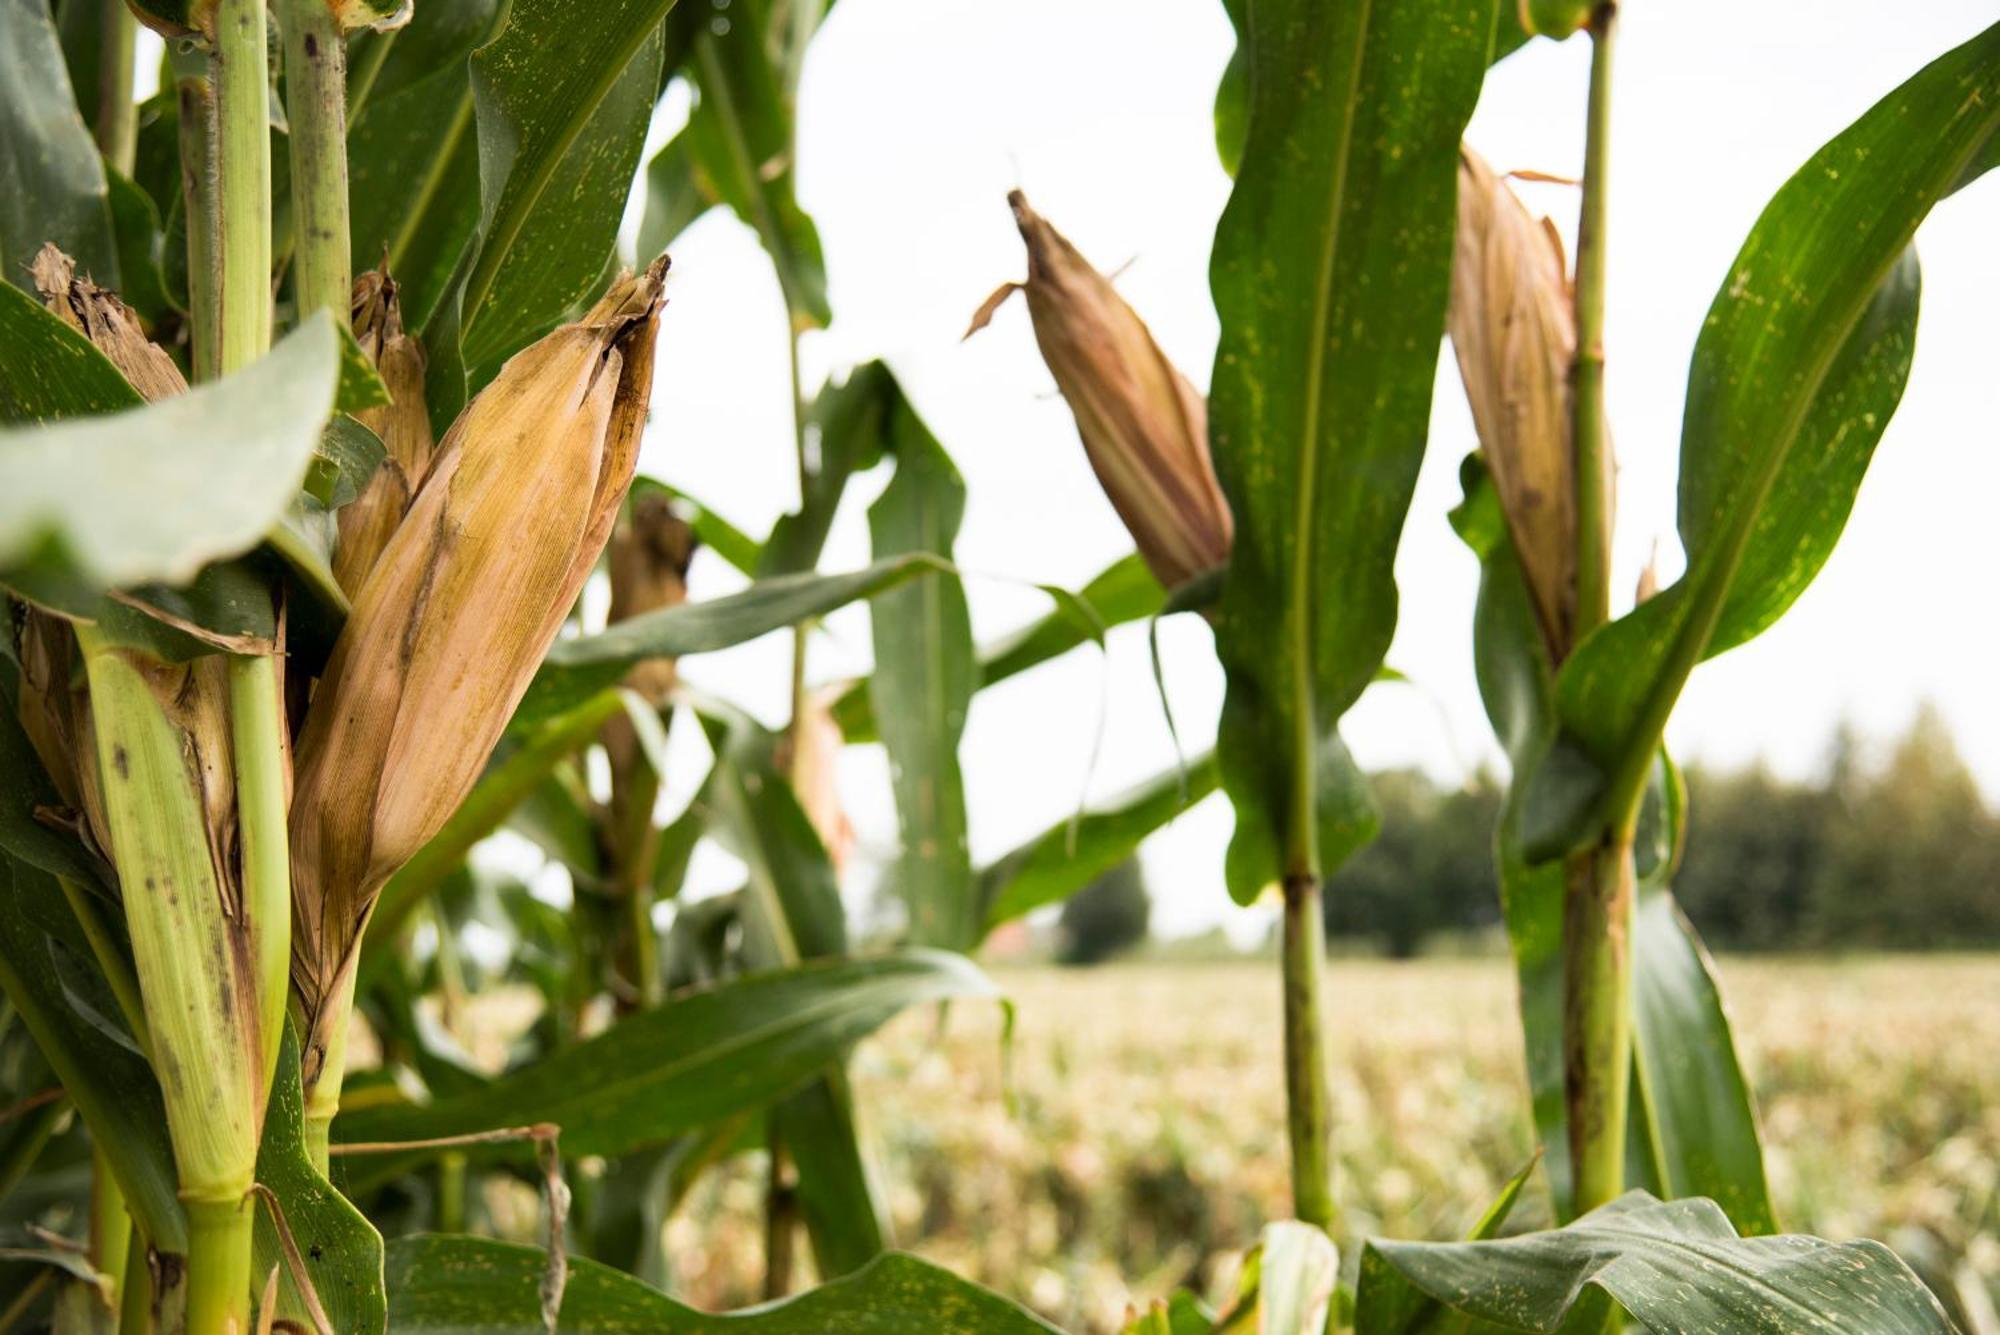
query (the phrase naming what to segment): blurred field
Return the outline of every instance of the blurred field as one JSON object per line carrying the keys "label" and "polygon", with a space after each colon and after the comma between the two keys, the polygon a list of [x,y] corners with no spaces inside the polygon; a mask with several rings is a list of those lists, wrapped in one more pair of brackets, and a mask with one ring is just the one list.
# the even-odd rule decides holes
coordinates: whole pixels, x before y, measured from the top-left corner
{"label": "blurred field", "polygon": [[[1286,1203],[1276,975],[1257,962],[999,971],[1018,1012],[1010,1058],[1003,1058],[997,1007],[955,1007],[940,1032],[935,1013],[907,1015],[856,1054],[855,1085],[901,1244],[1014,1296],[1072,1330],[1113,1330],[1125,1307],[1187,1283],[1210,1292],[1231,1278],[1241,1245]],[[1975,1305],[2000,1289],[2000,957],[1883,957],[1836,961],[1724,960],[1723,977],[1759,1093],[1775,1188],[1786,1227],[1835,1237],[1878,1236]],[[1502,961],[1335,961],[1332,995],[1340,1189],[1348,1232],[1441,1237],[1460,1233],[1529,1151],[1511,973]],[[678,1288],[706,1306],[754,1301],[761,1258],[761,1174],[748,1163],[707,1180],[668,1226]],[[1523,1201],[1517,1222],[1546,1220],[1540,1198]]]}

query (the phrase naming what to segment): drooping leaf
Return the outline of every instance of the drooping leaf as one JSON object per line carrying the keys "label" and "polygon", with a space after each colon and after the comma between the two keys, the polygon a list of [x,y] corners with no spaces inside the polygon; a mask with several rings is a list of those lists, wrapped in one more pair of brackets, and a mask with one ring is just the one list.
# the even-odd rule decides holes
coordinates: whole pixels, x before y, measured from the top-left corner
{"label": "drooping leaf", "polygon": [[1217,232],[1210,276],[1222,327],[1210,398],[1210,430],[1218,473],[1236,519],[1236,537],[1217,615],[1217,643],[1229,679],[1216,753],[1238,820],[1227,864],[1231,893],[1245,903],[1286,875],[1325,875],[1373,832],[1373,814],[1334,728],[1376,672],[1395,628],[1394,553],[1422,454],[1449,278],[1458,141],[1482,82],[1493,24],[1494,0],[1407,6],[1332,6],[1300,0],[1251,0],[1244,33],[1251,103],[1243,163]]}
{"label": "drooping leaf", "polygon": [[1919,71],[1816,153],[1772,198],[1728,271],[1696,343],[1683,418],[1679,521],[1688,570],[1674,585],[1585,640],[1563,665],[1557,692],[1563,736],[1532,778],[1523,820],[1529,855],[1538,860],[1558,856],[1633,810],[1674,703],[1697,662],[1752,638],[1777,619],[1805,588],[1833,548],[1876,443],[1900,399],[1913,345],[1919,284],[1910,238],[1933,204],[1953,187],[2000,126],[2000,23]]}
{"label": "drooping leaf", "polygon": [[[852,1044],[907,1006],[936,1000],[995,996],[991,982],[961,955],[912,950],[884,956],[801,965],[671,997],[659,1007],[625,1018],[604,1033],[500,1078],[483,1092],[432,1104],[355,1110],[335,1120],[335,1136],[344,1141],[400,1141],[544,1122],[560,1125],[566,1153],[611,1155],[653,1144],[748,1108],[759,1107],[803,1084]],[[373,1170],[375,1156],[349,1161],[357,1170]]]}
{"label": "drooping leaf", "polygon": [[117,1179],[128,1208],[156,1249],[172,1253],[185,1252],[187,1236],[161,1092],[149,1066],[118,1019],[117,1005],[90,959],[89,946],[53,876],[12,856],[0,858],[0,878],[11,880],[6,912],[0,912],[0,984],[81,1115]]}
{"label": "drooping leaf", "polygon": [[79,586],[188,581],[205,563],[249,550],[276,524],[297,491],[335,398],[338,344],[330,317],[316,316],[247,368],[191,392],[118,413],[0,432],[0,578],[54,578]]}
{"label": "drooping leaf", "polygon": [[1449,1308],[1512,1330],[1536,1332],[1597,1328],[1612,1301],[1658,1335],[1727,1331],[1735,1335],[1789,1335],[1801,1331],[1868,1331],[1872,1335],[1946,1335],[1953,1327],[1928,1290],[1890,1250],[1875,1242],[1832,1243],[1798,1234],[1739,1239],[1716,1204],[1700,1199],[1662,1202],[1643,1192],[1632,1192],[1563,1228],[1503,1240],[1437,1244],[1376,1240],[1367,1245],[1387,1264]]}
{"label": "drooping leaf", "polygon": [[44,243],[54,242],[103,287],[117,289],[121,279],[107,183],[101,157],[78,109],[47,0],[0,0],[0,280],[25,289],[31,286],[28,264]]}
{"label": "drooping leaf", "polygon": [[[577,1335],[741,1335],[908,1335],[916,1331],[950,1332],[954,1335],[1058,1335],[1052,1327],[1010,1302],[916,1258],[892,1252],[854,1274],[780,1303],[735,1314],[706,1314],[684,1306],[632,1278],[587,1260],[572,1260],[560,1330]],[[392,1328],[400,1335],[543,1335],[538,1291],[544,1258],[536,1248],[467,1237],[420,1236],[396,1240],[388,1251]]]}
{"label": "drooping leaf", "polygon": [[[977,650],[977,681],[981,690],[1101,637],[1106,628],[1162,614],[1166,595],[1136,552],[1113,563],[1076,592],[1063,595],[1072,606],[1059,606],[1044,618]],[[839,694],[832,707],[835,720],[850,743],[878,740],[869,682],[862,678]]]}
{"label": "drooping leaf", "polygon": [[[876,594],[869,604],[876,666],[871,682],[877,726],[889,758],[901,844],[889,878],[907,907],[910,939],[920,944],[966,950],[980,936],[980,918],[972,881],[963,778],[957,750],[977,678],[968,612],[962,581],[952,572]],[[888,426],[896,473],[868,514],[877,563],[913,553],[949,561],[965,503],[965,487],[951,459],[900,394],[890,409]]]}
{"label": "drooping leaf", "polygon": [[801,574],[762,579],[737,594],[667,608],[623,621],[597,633],[555,643],[516,714],[517,725],[549,718],[621,678],[630,666],[647,658],[680,657],[728,648],[919,577],[933,574],[941,568],[935,558],[914,554],[874,563],[857,571],[831,575]]}
{"label": "drooping leaf", "polygon": [[[336,1331],[372,1335],[385,1330],[386,1298],[383,1283],[383,1240],[375,1228],[313,1165],[306,1149],[303,1132],[304,1107],[296,1032],[288,1024],[281,1045],[256,1165],[256,1181],[274,1194],[321,1306]],[[303,1329],[310,1329],[309,1312],[288,1268],[268,1202],[261,1202],[255,1227],[255,1274],[265,1275],[275,1266],[280,1272],[280,1309]]]}
{"label": "drooping leaf", "polygon": [[1026,844],[1002,856],[979,874],[979,895],[986,932],[1042,906],[1065,900],[1132,856],[1147,837],[1217,789],[1218,777],[1213,754],[1206,754],[1133,786],[1109,801],[1058,824]]}

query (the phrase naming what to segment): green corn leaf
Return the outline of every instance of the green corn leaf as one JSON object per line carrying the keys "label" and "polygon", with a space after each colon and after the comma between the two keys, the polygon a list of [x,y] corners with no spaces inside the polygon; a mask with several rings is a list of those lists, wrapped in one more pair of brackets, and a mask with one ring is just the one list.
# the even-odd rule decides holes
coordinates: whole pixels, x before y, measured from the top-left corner
{"label": "green corn leaf", "polygon": [[1789,1335],[1802,1330],[1866,1331],[1873,1335],[1947,1335],[1953,1328],[1936,1301],[1912,1272],[1882,1244],[1864,1241],[1841,1245],[1797,1235],[1739,1239],[1716,1203],[1702,1199],[1662,1202],[1643,1192],[1631,1192],[1564,1228],[1504,1240],[1439,1244],[1375,1241],[1368,1244],[1384,1263],[1449,1308],[1508,1330],[1537,1332],[1600,1329],[1612,1303],[1660,1335],[1728,1330],[1733,1335]]}
{"label": "green corn leaf", "polygon": [[1339,718],[1376,673],[1395,627],[1394,553],[1422,454],[1449,279],[1458,138],[1480,90],[1494,21],[1494,0],[1408,6],[1332,6],[1300,0],[1250,0],[1245,30],[1251,104],[1243,163],[1217,232],[1210,276],[1222,328],[1209,403],[1217,472],[1236,518],[1236,538],[1218,612],[1218,645],[1229,680],[1217,746],[1223,781],[1238,814],[1227,866],[1231,893],[1245,903],[1287,874],[1324,876],[1373,832],[1373,809],[1335,730]]}
{"label": "green corn leaf", "polygon": [[[383,1284],[383,1240],[375,1228],[311,1163],[303,1136],[304,1107],[296,1032],[286,1025],[257,1159],[256,1180],[273,1193],[300,1253],[315,1293],[335,1331],[371,1335],[384,1330],[387,1304]],[[312,1329],[308,1310],[290,1273],[267,1202],[260,1202],[255,1228],[255,1274],[265,1275],[275,1266],[280,1274],[280,1314],[298,1323],[301,1329]]]}
{"label": "green corn leaf", "polygon": [[187,393],[118,413],[0,432],[0,580],[36,582],[38,597],[51,585],[70,593],[149,581],[185,583],[206,563],[248,551],[276,525],[297,492],[334,402],[338,367],[337,340],[331,318],[322,314],[305,324],[246,369]]}
{"label": "green corn leaf", "polygon": [[1872,452],[1900,398],[1912,353],[1919,281],[1910,238],[1936,201],[1955,186],[2000,125],[2000,24],[1916,73],[1812,157],[1773,197],[1729,269],[1695,346],[1682,432],[1680,528],[1689,563],[1681,580],[1584,641],[1564,664],[1557,692],[1563,736],[1533,778],[1523,814],[1527,851],[1536,861],[1557,856],[1632,812],[1675,701],[1697,662],[1754,637],[1779,617],[1817,573],[1839,536]]}
{"label": "green corn leaf", "polygon": [[912,554],[873,563],[856,571],[830,575],[796,574],[760,580],[738,594],[663,609],[624,621],[595,634],[559,641],[552,647],[516,715],[516,726],[541,720],[570,708],[596,691],[617,682],[632,665],[647,658],[678,657],[728,648],[781,628],[822,615],[848,603],[942,569],[938,560],[923,554]]}
{"label": "green corn leaf", "polygon": [[[972,880],[963,779],[957,750],[977,680],[969,614],[962,583],[954,571],[878,593],[869,604],[876,666],[870,685],[878,728],[890,761],[901,844],[889,881],[909,909],[909,938],[919,944],[966,950],[980,938],[979,911]],[[900,394],[887,420],[896,473],[868,514],[876,563],[918,553],[948,563],[965,504],[965,486],[949,456]]]}
{"label": "green corn leaf", "polygon": [[0,984],[90,1130],[115,1176],[128,1207],[151,1243],[163,1252],[184,1253],[188,1239],[160,1088],[146,1060],[117,1020],[118,1006],[91,961],[90,948],[55,878],[37,867],[11,856],[0,859],[0,880],[11,881],[6,911],[0,913]]}
{"label": "green corn leaf", "polygon": [[[1054,1328],[1003,1298],[914,1257],[890,1253],[859,1272],[783,1302],[736,1314],[707,1314],[685,1306],[626,1275],[587,1260],[572,1260],[559,1329],[579,1335],[818,1335],[836,1330],[844,1335],[904,1335],[917,1331],[948,1331],[956,1335],[1060,1335]],[[400,1335],[544,1335],[539,1290],[546,1257],[536,1248],[470,1237],[419,1236],[397,1240],[388,1249],[392,1328]]]}
{"label": "green corn leaf", "polygon": [[798,65],[811,29],[799,32],[798,16],[807,6],[778,4],[770,0],[735,0],[728,13],[695,33],[685,67],[696,89],[696,101],[683,135],[701,190],[725,203],[757,234],[773,263],[794,329],[822,328],[831,320],[820,239],[811,218],[798,205],[794,191],[795,122],[794,103]]}
{"label": "green corn leaf", "polygon": [[757,574],[772,575],[814,569],[851,476],[876,465],[889,445],[898,414],[909,411],[893,373],[881,361],[873,361],[855,369],[843,383],[824,388],[812,406],[812,423],[819,431],[818,465],[808,476],[801,510],[779,517],[763,547]]}
{"label": "green corn leaf", "polygon": [[[1218,84],[1213,115],[1218,156],[1226,172],[1233,177],[1239,168],[1248,130],[1249,104],[1249,82],[1246,51],[1243,37],[1247,0],[1223,0],[1238,40]],[[1526,43],[1530,36],[1523,26],[1517,0],[1505,0],[1497,6],[1489,63],[1496,63]]]}
{"label": "green corn leaf", "polygon": [[1645,1160],[1662,1195],[1703,1196],[1715,1199],[1739,1230],[1751,1235],[1776,1232],[1777,1222],[1768,1187],[1752,1093],[1741,1064],[1713,964],[1694,929],[1663,882],[1641,882],[1635,914],[1633,1131],[1645,1136]]}
{"label": "green corn leaf", "polygon": [[[538,1122],[560,1125],[565,1153],[612,1155],[654,1144],[788,1094],[806,1083],[855,1042],[908,1006],[952,998],[994,997],[994,987],[972,963],[957,954],[913,950],[863,959],[810,963],[673,996],[657,1008],[627,1017],[602,1034],[500,1078],[482,1092],[422,1106],[372,1108],[343,1114],[334,1124],[335,1135],[345,1141],[396,1141],[477,1132]],[[354,1174],[386,1172],[407,1155],[368,1156],[346,1160]]]}
{"label": "green corn leaf", "polygon": [[639,233],[638,248],[642,254],[666,253],[688,227],[723,200],[718,187],[697,158],[693,138],[685,128],[666,143],[646,166],[646,202]]}
{"label": "green corn leaf", "polygon": [[[701,805],[714,811],[713,829],[745,863],[749,882],[743,898],[744,958],[750,969],[770,969],[801,959],[836,957],[847,952],[846,924],[835,869],[776,759],[776,737],[745,716],[709,726],[718,760]],[[796,1164],[798,1200],[822,1275],[830,1277],[855,1271],[885,1249],[887,1230],[880,1201],[859,1141],[851,1094],[842,1065],[835,1063],[822,1076],[770,1109],[771,1131]]]}
{"label": "green corn leaf", "polygon": [[[1101,640],[1105,628],[1163,614],[1167,595],[1136,552],[1113,563],[1076,592],[1045,590],[1058,595],[1059,606],[1044,618],[977,650],[977,683],[981,690],[1086,644]],[[870,683],[865,677],[849,685],[835,700],[831,710],[847,741],[857,743],[878,740]]]}
{"label": "green corn leaf", "polygon": [[979,874],[979,896],[986,932],[1044,905],[1063,901],[1133,855],[1146,838],[1216,790],[1218,777],[1213,754],[1206,754],[1139,783],[1105,803],[1062,822],[997,860]]}
{"label": "green corn leaf", "polygon": [[[404,30],[355,42],[350,62],[350,126],[348,140],[351,251],[359,264],[386,262],[397,281],[406,325],[415,330],[426,326],[447,291],[453,272],[479,223],[479,160],[467,56],[492,31],[500,0],[425,0]],[[388,43],[370,85],[359,85],[372,47]]]}
{"label": "green corn leaf", "polygon": [[0,283],[0,424],[36,423],[120,411],[141,405],[144,401],[112,363],[84,335],[44,308],[36,297],[19,288]]}
{"label": "green corn leaf", "polygon": [[[446,293],[423,327],[428,353],[427,397],[434,427],[440,433],[510,355],[560,322],[602,279],[635,174],[659,81],[664,45],[660,22],[674,0],[520,0],[506,8],[500,31],[469,57],[470,117],[477,144],[478,226]],[[464,134],[468,105],[461,100],[447,138]],[[452,159],[443,159],[442,170],[461,172]]]}
{"label": "green corn leaf", "polygon": [[[1364,1246],[1356,1292],[1355,1329],[1368,1335],[1475,1335],[1470,1319],[1458,1314],[1445,1314],[1442,1303],[1414,1286],[1402,1273],[1386,1262],[1372,1243]],[[1503,1186],[1499,1194],[1467,1234],[1467,1241],[1481,1241],[1497,1237],[1540,1159],[1531,1157]]]}
{"label": "green corn leaf", "polygon": [[747,716],[704,703],[704,722],[717,762],[698,804],[708,812],[710,832],[746,864],[747,886],[743,909],[745,962],[753,970],[777,969],[798,961],[839,956],[849,948],[835,869],[776,756],[778,738]]}
{"label": "green corn leaf", "polygon": [[559,322],[602,275],[636,172],[658,84],[663,50],[660,22],[672,0],[514,0],[499,35],[469,58],[478,139],[481,211],[479,233],[457,313],[463,363],[474,371],[491,367]]}
{"label": "green corn leaf", "polygon": [[31,283],[27,265],[44,243],[54,242],[103,286],[115,289],[120,285],[119,254],[104,166],[75,100],[47,0],[0,0],[0,183],[0,275],[7,282],[26,289]]}

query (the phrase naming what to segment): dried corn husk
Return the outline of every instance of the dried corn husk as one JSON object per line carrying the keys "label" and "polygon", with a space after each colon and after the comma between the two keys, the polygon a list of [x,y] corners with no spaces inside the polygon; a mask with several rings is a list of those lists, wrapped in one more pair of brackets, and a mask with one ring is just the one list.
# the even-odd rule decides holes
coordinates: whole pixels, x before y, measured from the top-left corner
{"label": "dried corn husk", "polygon": [[1169,589],[1227,562],[1234,526],[1214,470],[1209,449],[1205,399],[1165,357],[1143,322],[1103,276],[1015,190],[1008,196],[1029,254],[1026,283],[1002,287],[975,316],[971,332],[980,328],[1015,285],[1025,291],[1039,350],[1073,413],[1093,470],[1154,575]]}
{"label": "dried corn husk", "polygon": [[357,413],[357,419],[384,441],[386,456],[359,497],[338,511],[338,539],[333,564],[334,578],[345,593],[354,598],[395,530],[428,469],[435,447],[424,397],[425,359],[420,346],[402,327],[398,289],[385,270],[364,272],[354,283],[351,319],[357,342],[375,364],[391,395],[391,404]]}
{"label": "dried corn husk", "polygon": [[336,1078],[360,935],[382,883],[440,828],[472,786],[607,541],[632,476],[648,395],[665,260],[641,275],[622,278],[584,319],[562,327],[510,359],[449,430],[407,512],[363,585],[308,711],[299,741],[292,827],[292,881],[295,900],[294,982],[308,1022],[303,1066],[309,1087],[328,1069]]}
{"label": "dried corn husk", "polygon": [[115,293],[97,287],[88,277],[77,276],[74,261],[53,244],[45,244],[31,263],[31,274],[47,309],[84,335],[104,353],[146,401],[152,401],[187,391],[187,382],[166,352],[146,338],[137,315]]}
{"label": "dried corn husk", "polygon": [[1545,640],[1558,662],[1570,649],[1575,599],[1576,507],[1570,376],[1576,341],[1571,291],[1561,243],[1550,223],[1532,218],[1508,185],[1471,149],[1463,148],[1459,171],[1458,218],[1448,327],[1480,441]]}

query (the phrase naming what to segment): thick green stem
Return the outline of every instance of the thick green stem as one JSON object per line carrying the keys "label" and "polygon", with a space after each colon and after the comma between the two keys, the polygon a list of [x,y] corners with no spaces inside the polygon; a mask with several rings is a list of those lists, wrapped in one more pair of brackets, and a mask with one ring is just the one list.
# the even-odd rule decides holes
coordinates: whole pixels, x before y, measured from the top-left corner
{"label": "thick green stem", "polygon": [[137,109],[133,94],[137,22],[124,0],[98,0],[101,15],[98,102],[94,135],[99,151],[120,174],[131,176],[136,155]]}
{"label": "thick green stem", "polygon": [[229,662],[230,715],[241,860],[241,904],[250,935],[254,977],[257,988],[262,1085],[270,1086],[282,1036],[289,984],[291,899],[289,879],[288,804],[285,727],[275,659],[268,656],[232,657]]}
{"label": "thick green stem", "polygon": [[1564,924],[1564,1049],[1566,1118],[1575,1179],[1574,1213],[1581,1214],[1615,1199],[1623,1191],[1632,1042],[1632,943],[1635,882],[1631,841],[1626,837],[1612,839],[1572,855],[1568,863]]}
{"label": "thick green stem", "polygon": [[1295,1216],[1302,1221],[1330,1230],[1335,1216],[1331,1154],[1331,1115],[1324,1020],[1324,932],[1319,883],[1314,875],[1289,876],[1284,886],[1283,957],[1283,1005],[1288,1128]]}
{"label": "thick green stem", "polygon": [[[1572,854],[1567,864],[1564,923],[1564,1040],[1566,1121],[1575,1175],[1574,1210],[1580,1214],[1616,1198],[1623,1190],[1631,1057],[1634,878],[1630,813],[1620,813],[1602,839]],[[1613,467],[1604,410],[1605,227],[1608,174],[1611,65],[1617,3],[1609,0],[1595,10],[1589,27],[1593,45],[1574,297],[1577,345],[1572,374],[1577,524],[1576,637],[1587,635],[1609,621],[1610,545],[1613,520]]]}
{"label": "thick green stem", "polygon": [[254,1207],[248,1195],[232,1200],[188,1200],[186,1204],[190,1233],[189,1242],[186,1326],[189,1335],[249,1335],[251,1312],[251,1271]]}
{"label": "thick green stem", "polygon": [[343,36],[325,0],[281,0],[280,21],[284,33],[287,117],[295,247],[293,277],[296,306],[300,320],[323,307],[343,317],[350,299],[351,275],[346,134],[346,63]]}
{"label": "thick green stem", "polygon": [[183,200],[187,218],[187,267],[189,288],[193,378],[198,382],[212,380],[220,374],[221,297],[218,223],[219,205],[214,167],[216,143],[216,102],[213,83],[208,74],[181,74],[177,79],[179,141]]}
{"label": "thick green stem", "polygon": [[256,360],[269,347],[271,261],[269,115],[269,68],[264,0],[220,0],[216,13],[212,73],[216,94],[217,249],[214,259],[219,266],[219,369],[224,375]]}
{"label": "thick green stem", "polygon": [[1616,3],[1612,0],[1598,7],[1590,26],[1593,48],[1587,115],[1587,132],[1574,287],[1576,349],[1572,372],[1572,430],[1576,492],[1577,556],[1575,635],[1578,640],[1609,620],[1610,547],[1613,518],[1614,469],[1604,411],[1605,228],[1608,175],[1611,70]]}

